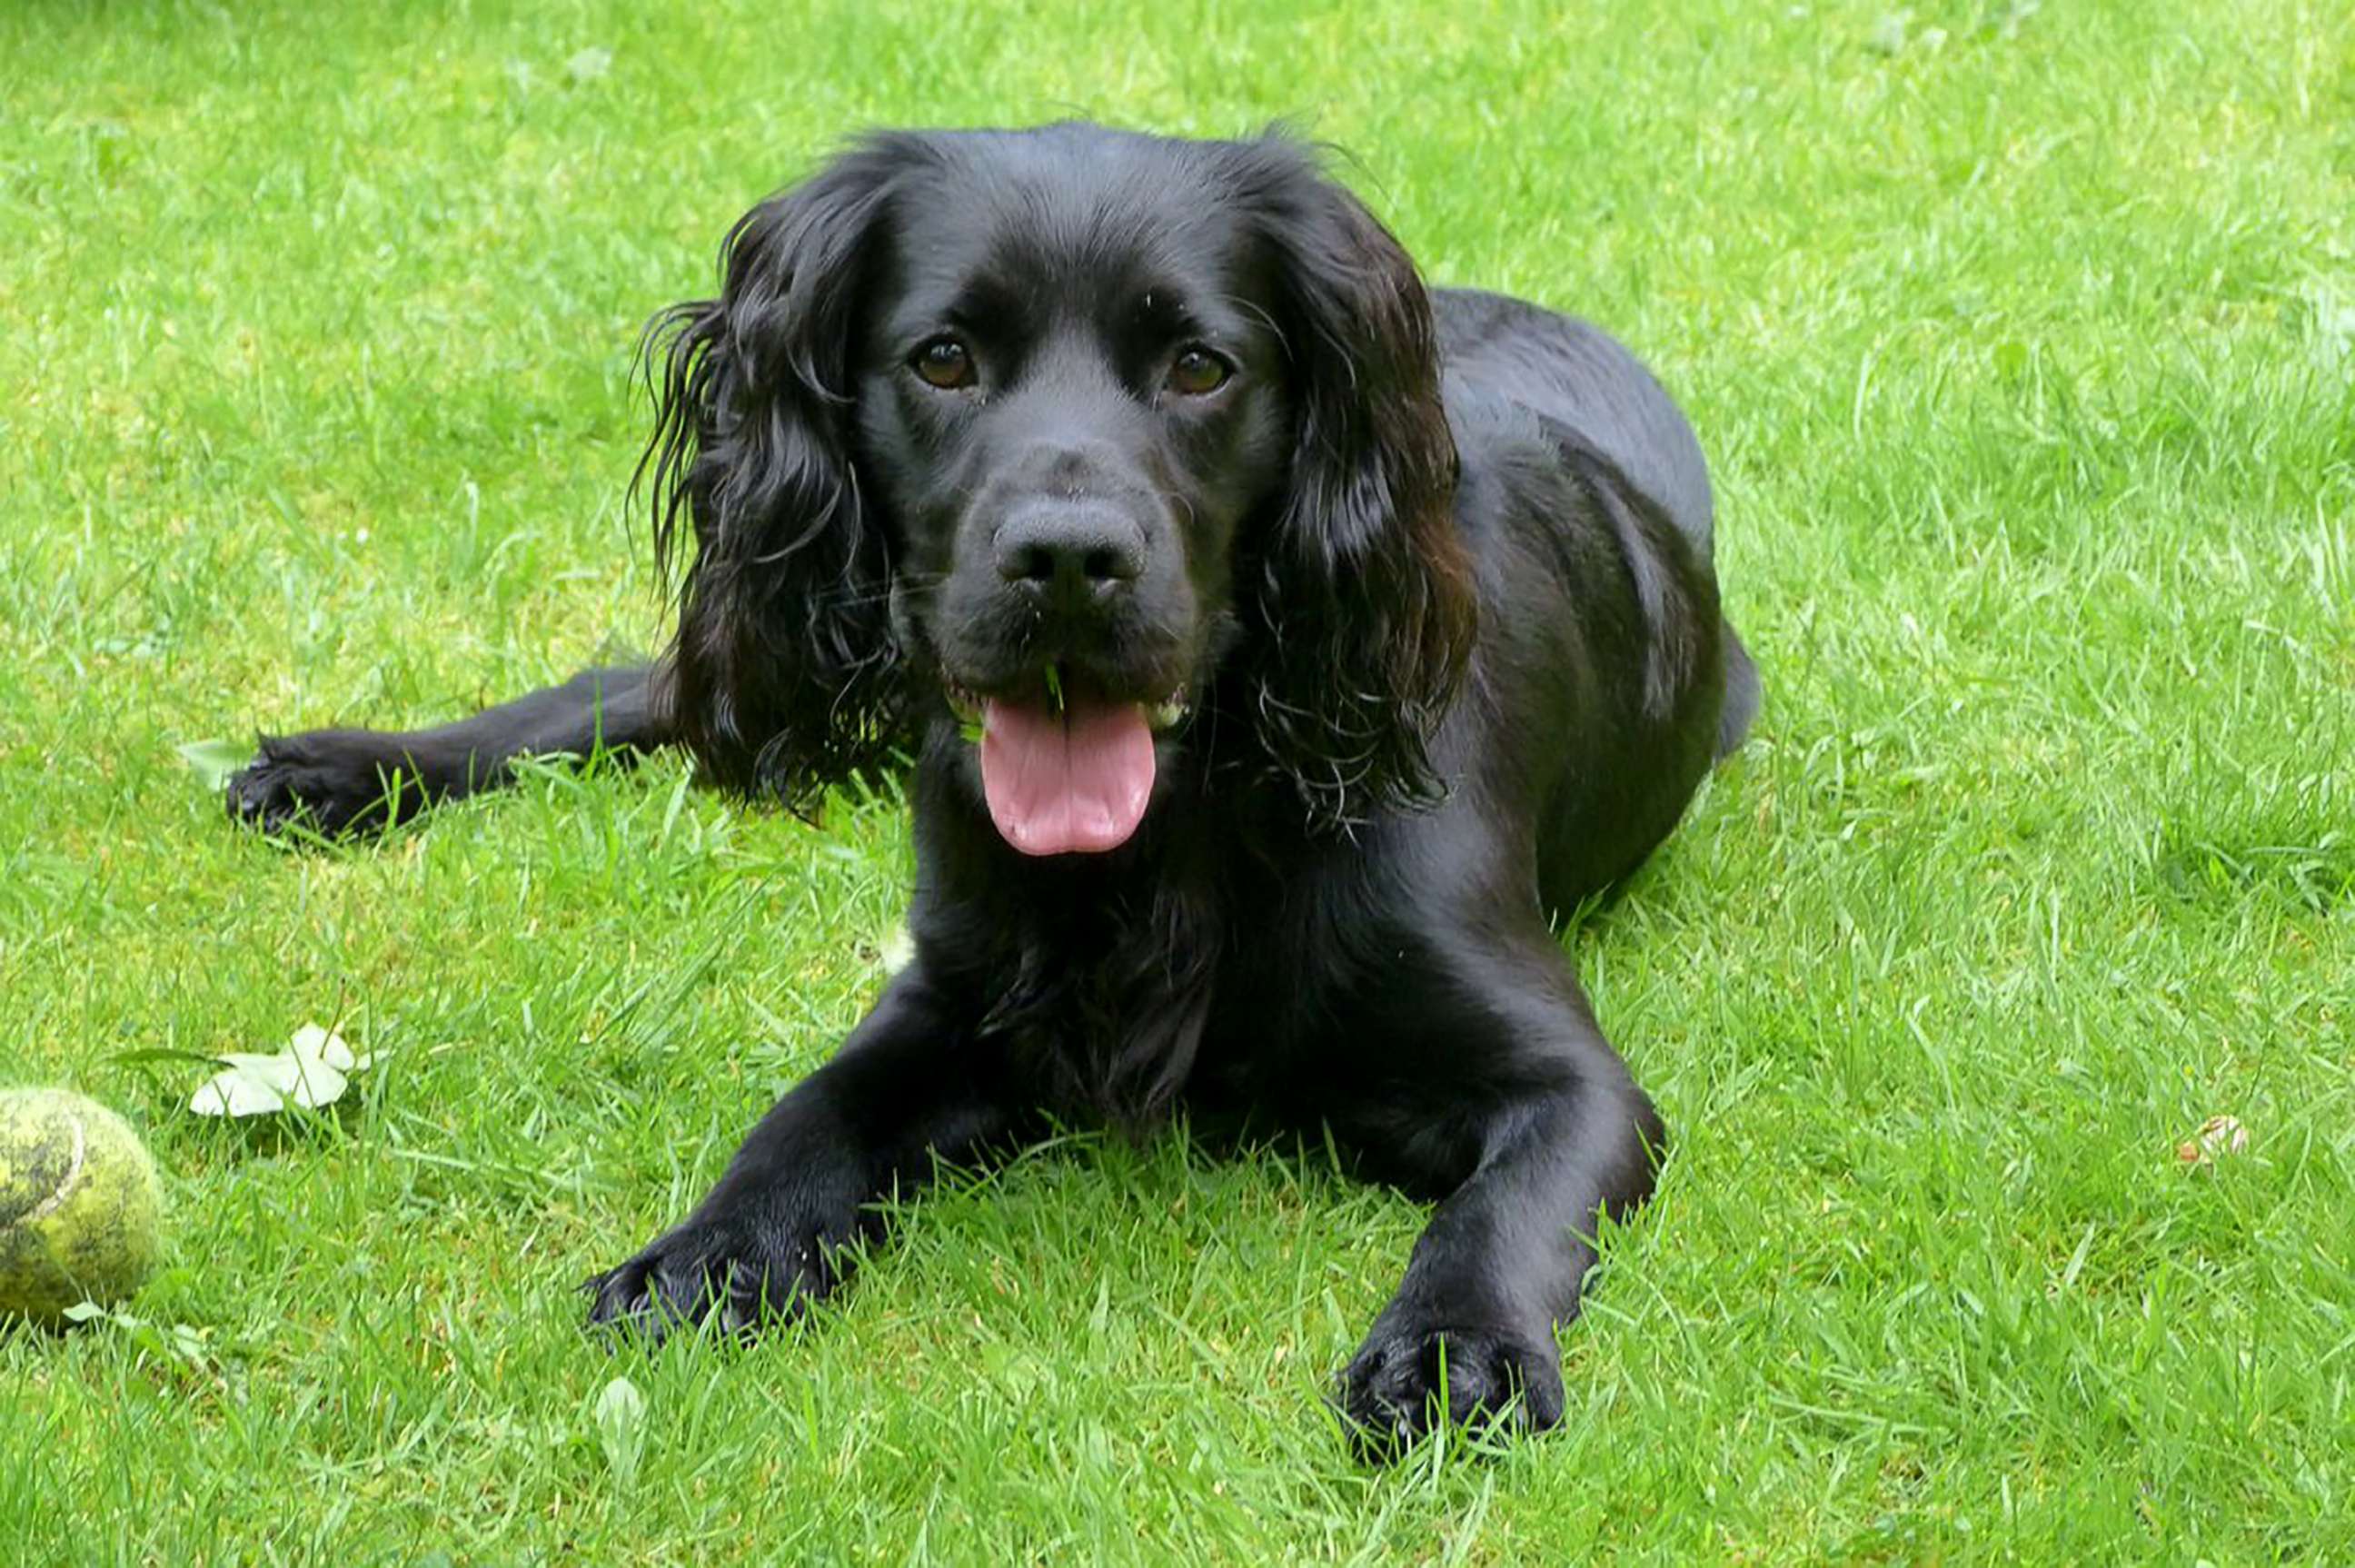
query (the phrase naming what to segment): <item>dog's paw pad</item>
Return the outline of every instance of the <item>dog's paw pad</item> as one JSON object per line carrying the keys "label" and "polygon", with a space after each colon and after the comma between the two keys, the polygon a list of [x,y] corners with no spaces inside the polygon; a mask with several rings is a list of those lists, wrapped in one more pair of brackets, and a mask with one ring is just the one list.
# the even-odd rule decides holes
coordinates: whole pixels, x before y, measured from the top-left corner
{"label": "dog's paw pad", "polygon": [[303,828],[330,837],[381,823],[399,814],[398,791],[390,790],[378,758],[351,747],[305,736],[263,738],[255,759],[229,778],[224,790],[226,810],[234,820],[271,834]]}
{"label": "dog's paw pad", "polygon": [[1519,1334],[1495,1329],[1432,1327],[1380,1330],[1370,1337],[1341,1376],[1337,1401],[1361,1454],[1375,1460],[1394,1457],[1443,1423],[1475,1432],[1495,1428],[1500,1420],[1518,1429],[1542,1430],[1560,1424],[1565,1406],[1558,1349],[1550,1335]]}
{"label": "dog's paw pad", "polygon": [[647,1343],[659,1343],[679,1329],[709,1326],[736,1338],[750,1339],[767,1328],[794,1319],[832,1292],[839,1277],[831,1252],[813,1237],[789,1243],[769,1227],[735,1227],[690,1222],[663,1235],[624,1264],[585,1281],[591,1326]]}

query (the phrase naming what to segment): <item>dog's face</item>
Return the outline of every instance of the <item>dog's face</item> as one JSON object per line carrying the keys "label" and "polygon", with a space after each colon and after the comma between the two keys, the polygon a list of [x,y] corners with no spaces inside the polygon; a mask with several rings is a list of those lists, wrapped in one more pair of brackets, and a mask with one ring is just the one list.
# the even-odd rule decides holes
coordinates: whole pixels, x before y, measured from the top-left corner
{"label": "dog's face", "polygon": [[893,613],[900,648],[928,667],[951,709],[978,735],[977,759],[986,805],[1007,842],[1030,855],[1103,850],[1127,840],[1148,807],[1161,752],[1178,747],[1189,705],[1238,637],[1232,574],[1236,540],[1280,497],[1290,468],[1293,397],[1270,268],[1246,223],[1199,166],[1139,140],[1094,144],[1007,136],[910,175],[896,190],[897,223],[873,260],[857,384],[857,449],[897,545]]}
{"label": "dog's face", "polygon": [[685,508],[697,536],[673,660],[682,732],[724,780],[795,789],[859,765],[927,712],[961,724],[973,741],[965,770],[1007,844],[1034,856],[1110,850],[1135,834],[1174,752],[1198,742],[1188,710],[1230,693],[1233,724],[1327,816],[1423,785],[1423,721],[1461,666],[1471,605],[1447,512],[1453,476],[1425,294],[1396,242],[1290,143],[1187,143],[1070,127],[881,138],[751,215],[731,237],[723,297],[680,308],[653,463],[666,528]]}

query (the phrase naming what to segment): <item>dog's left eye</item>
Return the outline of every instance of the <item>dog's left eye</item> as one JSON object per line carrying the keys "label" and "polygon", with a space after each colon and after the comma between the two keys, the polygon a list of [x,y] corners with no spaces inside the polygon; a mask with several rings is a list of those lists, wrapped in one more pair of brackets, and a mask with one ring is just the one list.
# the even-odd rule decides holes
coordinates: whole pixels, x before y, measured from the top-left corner
{"label": "dog's left eye", "polygon": [[943,390],[958,389],[971,386],[976,378],[971,352],[962,341],[951,336],[941,336],[930,340],[919,348],[910,362],[917,374],[931,386]]}
{"label": "dog's left eye", "polygon": [[1220,389],[1231,378],[1232,368],[1225,359],[1208,348],[1196,345],[1182,350],[1173,362],[1167,375],[1167,385],[1170,389],[1188,396],[1205,396]]}

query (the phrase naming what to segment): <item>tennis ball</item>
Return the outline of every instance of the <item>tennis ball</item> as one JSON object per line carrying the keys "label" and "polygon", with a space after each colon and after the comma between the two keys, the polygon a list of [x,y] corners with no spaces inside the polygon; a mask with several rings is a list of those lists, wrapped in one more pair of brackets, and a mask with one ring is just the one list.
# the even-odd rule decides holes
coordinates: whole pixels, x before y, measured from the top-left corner
{"label": "tennis ball", "polygon": [[66,1309],[86,1299],[104,1304],[121,1300],[134,1292],[154,1270],[160,1245],[161,1187],[154,1163],[133,1131],[121,1118],[91,1100],[59,1089],[0,1090],[0,1320],[11,1316],[55,1326]]}

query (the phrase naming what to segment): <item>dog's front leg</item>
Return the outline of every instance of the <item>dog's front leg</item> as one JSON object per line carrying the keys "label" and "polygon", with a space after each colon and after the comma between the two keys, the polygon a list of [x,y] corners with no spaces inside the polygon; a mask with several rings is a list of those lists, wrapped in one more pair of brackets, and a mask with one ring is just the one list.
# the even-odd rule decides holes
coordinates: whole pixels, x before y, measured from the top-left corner
{"label": "dog's front leg", "polygon": [[685,1220],[622,1264],[590,1280],[591,1320],[655,1339],[709,1317],[730,1332],[748,1333],[828,1295],[844,1279],[846,1243],[879,1230],[876,1201],[922,1184],[937,1158],[956,1162],[1016,1132],[1023,1115],[992,1048],[974,1039],[966,1017],[923,976],[920,964],[900,974],[833,1060],[786,1094],[756,1125],[709,1194]]}
{"label": "dog's front leg", "polygon": [[[1451,1039],[1450,1061],[1473,1069],[1460,1077],[1424,1083],[1410,1120],[1383,1119],[1439,1133],[1427,1147],[1469,1161],[1469,1171],[1411,1173],[1410,1186],[1454,1185],[1416,1244],[1402,1282],[1341,1377],[1340,1403],[1362,1453],[1386,1458],[1441,1422],[1478,1427],[1509,1410],[1518,1424],[1544,1429],[1560,1422],[1565,1405],[1555,1327],[1576,1317],[1600,1214],[1625,1215],[1649,1195],[1665,1136],[1660,1122],[1562,976],[1563,995],[1542,999],[1525,990],[1500,1017],[1469,1021]],[[1391,1140],[1391,1165],[1398,1172],[1399,1140]]]}
{"label": "dog's front leg", "polygon": [[228,781],[225,800],[231,817],[271,833],[299,826],[332,837],[403,820],[434,805],[513,783],[517,759],[529,755],[612,753],[627,757],[673,743],[664,672],[655,666],[584,670],[558,687],[538,690],[444,726],[404,731],[330,729],[262,739],[256,758]]}

